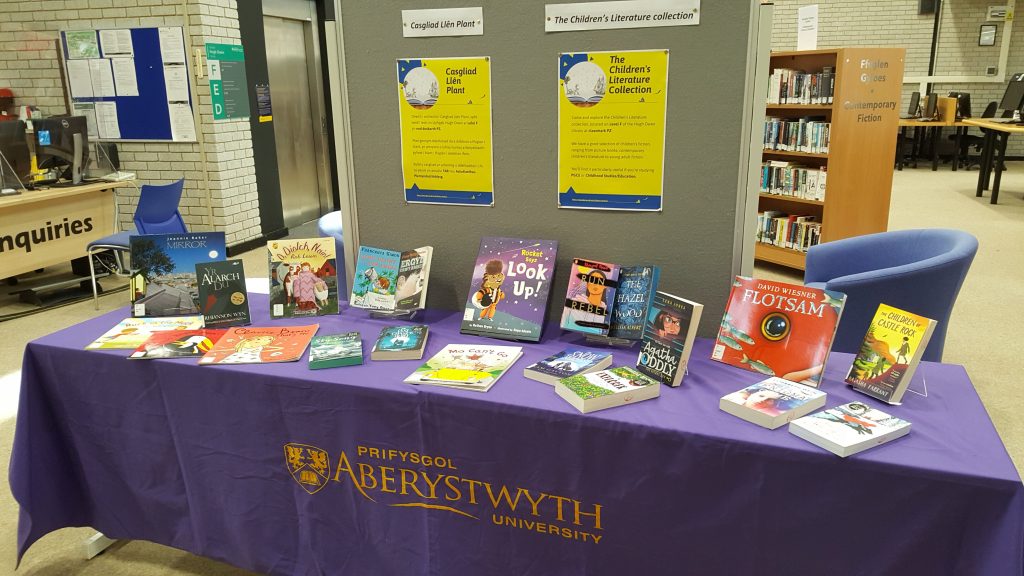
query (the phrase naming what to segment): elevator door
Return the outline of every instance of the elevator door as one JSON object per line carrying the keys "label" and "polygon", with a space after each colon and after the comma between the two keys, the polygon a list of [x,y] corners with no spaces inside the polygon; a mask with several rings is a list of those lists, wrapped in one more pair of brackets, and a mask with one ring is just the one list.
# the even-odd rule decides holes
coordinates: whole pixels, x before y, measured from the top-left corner
{"label": "elevator door", "polygon": [[317,218],[321,215],[321,199],[316,138],[320,136],[321,124],[311,100],[309,64],[312,58],[306,51],[311,45],[307,22],[265,15],[264,22],[267,56],[282,204],[285,226],[294,227]]}

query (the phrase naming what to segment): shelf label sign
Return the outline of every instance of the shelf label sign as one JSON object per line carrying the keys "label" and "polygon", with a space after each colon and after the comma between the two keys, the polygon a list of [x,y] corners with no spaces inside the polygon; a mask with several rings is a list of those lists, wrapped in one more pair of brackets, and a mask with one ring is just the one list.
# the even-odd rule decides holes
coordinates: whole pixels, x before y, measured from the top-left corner
{"label": "shelf label sign", "polygon": [[625,0],[621,1],[550,4],[545,5],[545,32],[553,32],[608,29],[640,28],[696,25],[700,24],[700,0]]}

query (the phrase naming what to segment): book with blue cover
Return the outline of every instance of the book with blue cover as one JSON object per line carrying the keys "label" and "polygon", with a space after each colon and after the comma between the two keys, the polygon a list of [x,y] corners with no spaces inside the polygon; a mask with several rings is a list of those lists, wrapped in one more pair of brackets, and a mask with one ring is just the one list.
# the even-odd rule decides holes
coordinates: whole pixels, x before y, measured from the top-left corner
{"label": "book with blue cover", "polygon": [[361,336],[359,332],[346,332],[348,333],[318,335],[314,336],[310,343],[310,349],[308,364],[310,369],[319,369],[358,365],[363,364]]}
{"label": "book with blue cover", "polygon": [[396,306],[396,289],[401,260],[401,252],[368,246],[360,246],[351,296],[350,305],[354,307],[375,310],[394,310]]}
{"label": "book with blue cover", "polygon": [[429,327],[425,325],[397,325],[383,328],[371,352],[371,360],[394,360],[421,359],[429,336]]}
{"label": "book with blue cover", "polygon": [[607,336],[611,327],[612,313],[618,286],[620,268],[617,264],[574,258],[561,319],[561,328],[572,331]]}
{"label": "book with blue cover", "polygon": [[703,309],[702,304],[684,299],[658,290],[653,298],[647,312],[643,341],[636,368],[648,377],[673,387],[679,386],[683,378]]}
{"label": "book with blue cover", "polygon": [[603,369],[610,365],[612,361],[612,356],[610,352],[583,349],[579,348],[568,348],[524,368],[524,376],[528,378],[554,386],[561,379]]}
{"label": "book with blue cover", "polygon": [[226,253],[224,232],[205,232],[200,233],[141,235],[130,236],[129,242],[132,270],[129,286],[133,317],[150,317],[196,315],[200,313],[199,291],[195,263],[223,261]]}
{"label": "book with blue cover", "polygon": [[652,298],[657,289],[660,272],[659,267],[643,265],[639,266],[623,267],[620,271],[618,290],[616,294],[611,325],[608,336],[614,338],[620,338],[628,340],[642,340],[646,314]]}

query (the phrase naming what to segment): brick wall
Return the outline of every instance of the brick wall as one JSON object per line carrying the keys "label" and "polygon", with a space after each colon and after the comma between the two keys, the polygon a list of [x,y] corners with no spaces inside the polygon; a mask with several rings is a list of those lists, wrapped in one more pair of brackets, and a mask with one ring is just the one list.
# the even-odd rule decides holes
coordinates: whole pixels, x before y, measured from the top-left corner
{"label": "brick wall", "polygon": [[[169,26],[185,26],[190,66],[195,48],[203,48],[206,42],[240,44],[235,0],[0,0],[0,87],[9,86],[16,94],[18,104],[35,104],[46,114],[66,114],[57,53],[58,34],[60,30]],[[230,246],[260,235],[259,207],[248,120],[213,122],[208,80],[194,80],[193,107],[199,117],[201,134],[198,143],[118,143],[122,170],[136,173],[140,183],[163,183],[185,177],[185,186],[180,208],[190,230],[223,230]],[[138,195],[136,190],[121,188],[118,202],[122,227],[130,225]]]}

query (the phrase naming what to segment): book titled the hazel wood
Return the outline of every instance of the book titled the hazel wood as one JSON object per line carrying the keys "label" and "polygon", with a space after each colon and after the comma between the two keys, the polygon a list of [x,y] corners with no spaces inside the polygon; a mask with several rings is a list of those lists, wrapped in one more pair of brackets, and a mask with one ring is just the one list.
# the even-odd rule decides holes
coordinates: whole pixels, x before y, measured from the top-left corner
{"label": "book titled the hazel wood", "polygon": [[574,407],[584,413],[625,405],[657,397],[660,393],[660,384],[630,367],[622,366],[562,379],[555,386],[556,393]]}
{"label": "book titled the hazel wood", "polygon": [[826,401],[826,393],[814,388],[775,377],[772,377],[722,397],[720,401],[720,409],[732,415],[769,429],[775,429],[786,423],[823,407]]}
{"label": "book titled the hazel wood", "polygon": [[145,342],[130,355],[128,359],[156,359],[190,357],[200,357],[210,350],[219,339],[225,334],[227,330],[219,329],[210,330],[204,329],[196,330],[170,330],[153,333]]}
{"label": "book titled the hazel wood", "polygon": [[903,396],[911,381],[936,325],[936,321],[880,303],[845,381],[858,391],[892,404],[900,404]]}
{"label": "book titled the hazel wood", "polygon": [[637,369],[649,377],[669,386],[677,387],[681,384],[704,305],[658,291],[655,295],[647,312],[642,347],[637,359]]}
{"label": "book titled the hazel wood", "polygon": [[198,283],[200,310],[204,317],[206,326],[212,328],[227,328],[233,326],[246,325],[250,324],[250,312],[248,302],[243,262],[239,260],[228,260],[219,262],[195,263],[195,270]]}
{"label": "book titled the hazel wood", "polygon": [[457,344],[449,344],[404,380],[412,384],[428,384],[480,391],[488,391],[522,354],[522,347]]}
{"label": "book titled the hazel wood", "polygon": [[569,348],[524,368],[524,377],[554,386],[562,379],[603,369],[612,363],[612,354],[607,352],[573,348]]}
{"label": "book titled the hazel wood", "polygon": [[628,340],[641,340],[644,334],[645,316],[650,306],[657,287],[660,273],[659,266],[643,266],[621,267],[619,278],[619,286],[616,294],[612,320],[608,336],[612,338],[620,338]]}
{"label": "book titled the hazel wood", "polygon": [[907,435],[910,431],[911,423],[872,408],[861,402],[851,402],[794,420],[789,425],[789,432],[843,458]]}
{"label": "book titled the hazel wood", "polygon": [[313,325],[278,327],[233,327],[200,360],[201,365],[291,362],[299,360],[318,329],[318,323]]}
{"label": "book titled the hazel wood", "polygon": [[346,366],[359,365],[363,364],[361,336],[359,332],[346,332],[348,333],[320,335],[314,336],[310,344],[310,351],[308,363],[310,369],[321,369]]}
{"label": "book titled the hazel wood", "polygon": [[203,328],[203,316],[182,316],[180,317],[126,318],[94,341],[86,346],[86,349],[126,349],[135,350],[141,346],[153,333],[170,330],[191,330]]}
{"label": "book titled the hazel wood", "polygon": [[376,360],[421,360],[429,334],[429,327],[425,325],[401,325],[399,326],[389,326],[382,329],[371,352],[371,359]]}

